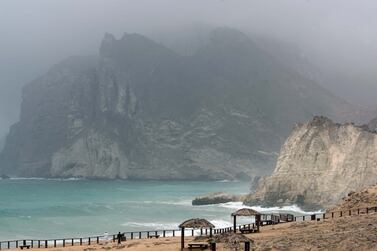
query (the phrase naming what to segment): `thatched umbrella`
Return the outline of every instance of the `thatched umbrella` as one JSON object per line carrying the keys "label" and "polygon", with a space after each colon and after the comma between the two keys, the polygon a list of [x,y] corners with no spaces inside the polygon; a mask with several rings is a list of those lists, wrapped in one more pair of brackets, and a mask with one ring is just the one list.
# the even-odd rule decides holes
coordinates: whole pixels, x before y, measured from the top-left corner
{"label": "thatched umbrella", "polygon": [[260,213],[257,211],[250,208],[242,208],[231,214],[232,217],[233,215],[233,219],[234,231],[236,234],[236,217],[239,216],[253,216],[255,217],[255,221],[257,226],[257,231],[259,231],[259,227],[261,218],[261,213]]}
{"label": "thatched umbrella", "polygon": [[210,229],[210,236],[212,236],[212,229],[216,227],[211,223],[205,219],[195,218],[193,219],[187,220],[179,225],[179,228],[181,228],[181,250],[185,249],[184,248],[184,232],[185,228],[200,229]]}
{"label": "thatched umbrella", "polygon": [[225,243],[228,247],[229,248],[233,248],[237,250],[240,248],[241,243],[245,243],[245,250],[250,250],[250,243],[253,243],[253,240],[250,239],[242,234],[230,232],[226,233],[225,233],[218,235],[217,234],[214,238],[214,241],[217,243]]}

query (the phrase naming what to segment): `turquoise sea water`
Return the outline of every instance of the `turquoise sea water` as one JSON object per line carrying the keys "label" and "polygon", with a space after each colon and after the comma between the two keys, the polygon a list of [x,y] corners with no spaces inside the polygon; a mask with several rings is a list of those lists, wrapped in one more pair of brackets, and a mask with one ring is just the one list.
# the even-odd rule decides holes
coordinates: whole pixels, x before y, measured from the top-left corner
{"label": "turquoise sea water", "polygon": [[[104,181],[82,180],[52,180],[30,179],[12,179],[10,180],[0,180],[0,240],[8,240],[30,238],[36,239],[55,238],[66,238],[101,235],[105,232],[111,233],[159,229],[176,229],[180,223],[189,218],[200,217],[208,219],[217,227],[231,226],[231,219],[230,214],[243,205],[235,202],[216,205],[193,207],[191,202],[195,197],[209,192],[224,191],[234,194],[246,194],[249,190],[249,183],[239,182],[217,182],[153,181]],[[243,219],[242,221],[250,222],[250,219]]]}

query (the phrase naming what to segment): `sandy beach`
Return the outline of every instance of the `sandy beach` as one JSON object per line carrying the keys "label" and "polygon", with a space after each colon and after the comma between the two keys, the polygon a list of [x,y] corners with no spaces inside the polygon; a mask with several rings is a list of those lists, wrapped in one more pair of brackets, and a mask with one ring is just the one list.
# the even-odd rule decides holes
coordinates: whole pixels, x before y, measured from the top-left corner
{"label": "sandy beach", "polygon": [[[362,215],[348,216],[340,218],[317,221],[295,222],[262,227],[260,233],[245,235],[253,240],[252,246],[252,250],[270,251],[275,250],[377,250],[377,213]],[[79,246],[42,249],[48,251],[91,251],[114,250],[120,250],[141,251],[145,250],[164,251],[175,251],[180,250],[180,237],[168,237],[166,238],[152,239],[130,240],[126,241],[119,245],[112,242],[103,243],[87,246]],[[232,250],[221,244],[217,244],[217,250]],[[188,236],[185,240],[186,244],[194,239]]]}

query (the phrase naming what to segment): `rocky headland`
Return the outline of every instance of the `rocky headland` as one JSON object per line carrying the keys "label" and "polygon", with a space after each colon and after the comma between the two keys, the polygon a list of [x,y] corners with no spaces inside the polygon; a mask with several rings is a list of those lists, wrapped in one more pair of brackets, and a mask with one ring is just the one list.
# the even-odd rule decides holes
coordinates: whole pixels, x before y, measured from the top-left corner
{"label": "rocky headland", "polygon": [[351,123],[343,124],[335,123],[328,118],[319,116],[306,123],[297,124],[291,134],[282,147],[275,170],[271,176],[262,178],[258,185],[257,191],[246,198],[245,203],[249,205],[256,205],[275,206],[291,204],[296,204],[307,209],[327,208],[333,206],[350,192],[359,190],[377,183],[377,135],[373,127],[373,122],[368,126],[357,126]]}
{"label": "rocky headland", "polygon": [[336,118],[342,117],[345,112],[354,110],[349,104],[335,97],[310,78],[276,60],[273,55],[263,50],[242,32],[228,28],[218,28],[211,33],[207,43],[191,56],[182,56],[168,48],[140,34],[125,34],[120,40],[108,33],[103,39],[98,56],[72,57],[56,65],[48,72],[23,88],[20,121],[12,126],[0,158],[0,172],[11,176],[38,177],[75,177],[119,179],[234,180],[250,180],[257,176],[263,176],[272,173],[281,144],[295,122],[308,119],[314,114],[323,114]]}

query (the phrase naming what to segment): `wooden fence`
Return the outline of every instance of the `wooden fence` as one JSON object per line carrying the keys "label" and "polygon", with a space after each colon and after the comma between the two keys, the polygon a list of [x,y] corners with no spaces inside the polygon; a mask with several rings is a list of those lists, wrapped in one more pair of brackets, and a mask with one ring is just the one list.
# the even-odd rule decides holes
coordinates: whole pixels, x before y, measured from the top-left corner
{"label": "wooden fence", "polygon": [[[51,239],[39,240],[28,239],[20,240],[0,241],[0,250],[5,249],[20,248],[25,246],[29,246],[32,248],[44,248],[61,247],[81,245],[88,245],[97,244],[103,241],[115,241],[117,238],[117,234],[112,234],[110,235],[104,235],[88,237]],[[294,216],[290,214],[264,214],[266,222],[271,222],[271,224],[277,224],[285,222],[300,221],[318,221],[322,219],[330,219],[348,216],[373,213],[377,212],[377,206],[372,206],[374,207],[360,208],[346,210],[329,212],[298,216]],[[132,232],[123,232],[124,238],[130,240],[148,238],[159,235],[162,237],[174,236],[180,236],[182,230],[178,229],[174,229],[172,230],[156,230]],[[208,229],[202,229],[194,231],[193,229],[185,229],[185,236],[209,235],[210,234]],[[219,228],[213,229],[213,234],[220,234],[234,231],[232,227],[227,227],[225,228]],[[255,223],[251,223],[237,226],[240,229],[255,228]]]}

